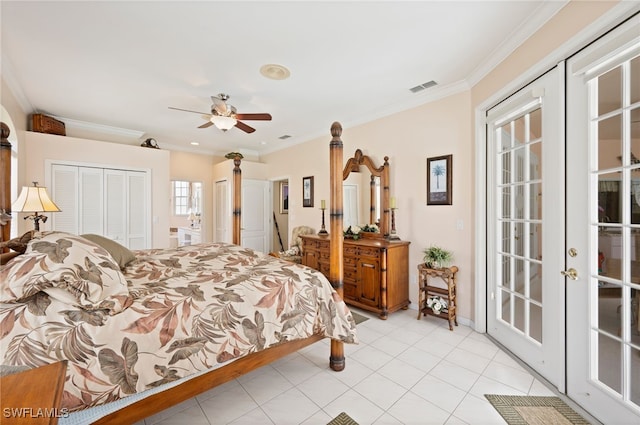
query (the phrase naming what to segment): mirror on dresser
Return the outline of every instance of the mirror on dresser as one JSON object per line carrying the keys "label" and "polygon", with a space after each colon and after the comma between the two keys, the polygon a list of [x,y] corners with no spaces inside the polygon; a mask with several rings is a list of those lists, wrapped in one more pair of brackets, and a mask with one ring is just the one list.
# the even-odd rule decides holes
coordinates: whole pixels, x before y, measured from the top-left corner
{"label": "mirror on dresser", "polygon": [[388,157],[384,156],[384,162],[381,166],[377,167],[372,159],[357,148],[353,157],[347,160],[343,173],[344,200],[343,204],[344,222],[345,227],[351,225],[376,224],[381,231],[371,236],[383,238],[389,236],[390,227],[389,208],[389,168]]}
{"label": "mirror on dresser", "polygon": [[174,180],[171,183],[171,191],[172,195],[171,200],[171,228],[176,230],[177,245],[181,246],[199,243],[202,241],[201,231],[205,223],[203,223],[202,204],[203,195],[202,191],[203,183],[198,181]]}

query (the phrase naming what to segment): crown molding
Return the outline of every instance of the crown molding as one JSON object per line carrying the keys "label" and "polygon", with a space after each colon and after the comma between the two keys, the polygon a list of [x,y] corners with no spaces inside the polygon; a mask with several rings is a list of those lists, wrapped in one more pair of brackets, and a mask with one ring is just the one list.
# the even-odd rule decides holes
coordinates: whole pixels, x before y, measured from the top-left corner
{"label": "crown molding", "polygon": [[68,128],[88,131],[97,133],[106,134],[122,137],[136,139],[140,139],[145,135],[144,131],[135,130],[87,122],[68,118],[54,115],[51,116],[54,118],[63,121]]}
{"label": "crown molding", "polygon": [[26,114],[31,113],[35,109],[22,89],[22,87],[15,76],[14,67],[4,51],[0,54],[1,62],[1,69],[2,77],[22,110]]}
{"label": "crown molding", "polygon": [[502,62],[507,58],[520,46],[533,35],[565,6],[570,0],[543,2],[532,15],[528,17],[526,21],[508,37],[506,37],[504,42],[494,50],[494,52],[479,66],[475,69],[467,79],[468,84],[472,87],[485,77]]}

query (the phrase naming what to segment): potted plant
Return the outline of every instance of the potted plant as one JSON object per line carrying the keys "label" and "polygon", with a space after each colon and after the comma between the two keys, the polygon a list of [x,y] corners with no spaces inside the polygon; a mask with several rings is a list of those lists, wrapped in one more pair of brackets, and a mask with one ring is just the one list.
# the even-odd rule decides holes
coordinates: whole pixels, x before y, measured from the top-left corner
{"label": "potted plant", "polygon": [[449,265],[453,258],[453,253],[438,246],[433,245],[424,250],[424,261],[426,266],[432,268],[440,268],[445,267]]}
{"label": "potted plant", "polygon": [[439,315],[442,311],[447,309],[448,305],[446,300],[439,296],[432,296],[428,298],[427,302],[427,306],[432,309],[433,313]]}

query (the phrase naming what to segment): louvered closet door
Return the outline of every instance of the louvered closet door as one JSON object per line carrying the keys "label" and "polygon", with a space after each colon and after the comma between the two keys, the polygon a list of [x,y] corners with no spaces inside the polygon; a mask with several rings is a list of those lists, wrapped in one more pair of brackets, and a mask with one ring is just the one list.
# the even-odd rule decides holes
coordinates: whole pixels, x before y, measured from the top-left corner
{"label": "louvered closet door", "polygon": [[127,172],[127,180],[128,194],[127,199],[128,203],[127,214],[128,212],[127,227],[127,244],[130,249],[142,249],[147,248],[146,243],[146,226],[150,219],[147,215],[148,210],[146,206],[147,200],[145,188],[146,186],[146,173],[142,172]]}
{"label": "louvered closet door", "polygon": [[109,238],[123,245],[127,246],[126,218],[127,220],[127,199],[126,195],[127,191],[126,172],[121,170],[104,169],[104,198],[105,206],[104,235]]}
{"label": "louvered closet door", "polygon": [[78,167],[79,187],[79,197],[78,201],[79,207],[79,234],[102,234],[103,230],[104,211],[103,196],[103,168]]}
{"label": "louvered closet door", "polygon": [[61,211],[56,213],[51,213],[51,229],[76,234],[78,234],[79,229],[78,222],[78,167],[74,166],[60,165],[52,165],[51,174],[52,178],[51,183],[51,195]]}

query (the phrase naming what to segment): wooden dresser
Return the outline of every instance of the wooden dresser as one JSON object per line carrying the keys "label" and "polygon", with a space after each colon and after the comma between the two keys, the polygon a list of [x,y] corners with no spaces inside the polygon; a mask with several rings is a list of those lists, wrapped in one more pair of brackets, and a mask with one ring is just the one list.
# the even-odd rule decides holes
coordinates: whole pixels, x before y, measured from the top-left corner
{"label": "wooden dresser", "polygon": [[[344,274],[343,281],[345,302],[350,305],[378,313],[381,319],[386,319],[389,313],[402,309],[406,309],[410,303],[408,283],[409,279],[408,264],[409,247],[410,241],[390,241],[382,239],[368,239],[364,238],[357,240],[345,239],[343,247],[344,251]],[[329,277],[329,252],[330,240],[328,236],[307,235],[301,236],[303,241],[302,264],[306,265],[322,272],[325,276]]]}

